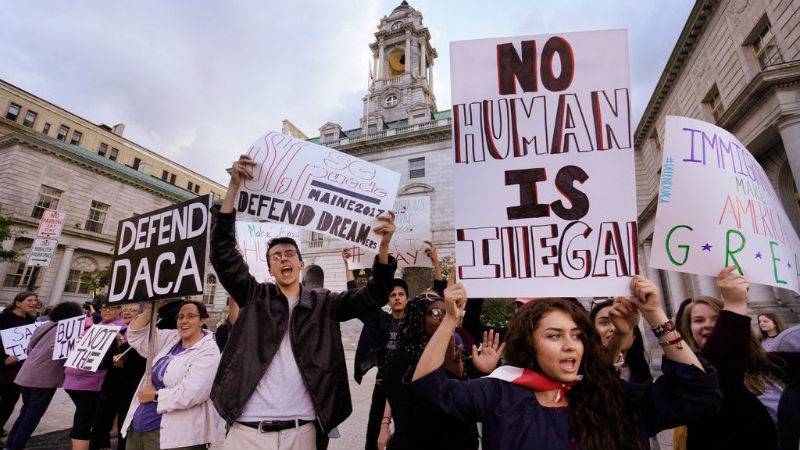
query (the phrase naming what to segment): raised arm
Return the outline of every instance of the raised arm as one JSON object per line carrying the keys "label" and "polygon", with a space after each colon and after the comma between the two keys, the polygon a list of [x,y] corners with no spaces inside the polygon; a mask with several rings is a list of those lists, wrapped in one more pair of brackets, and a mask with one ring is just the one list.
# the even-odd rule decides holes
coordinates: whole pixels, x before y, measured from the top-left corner
{"label": "raised arm", "polygon": [[441,366],[444,362],[447,349],[454,331],[457,327],[461,313],[464,309],[466,302],[466,291],[461,283],[457,283],[448,287],[445,291],[445,297],[446,313],[444,318],[434,334],[430,339],[423,352],[418,363],[412,380],[416,380],[432,372]]}
{"label": "raised arm", "polygon": [[353,289],[357,287],[355,279],[352,272],[349,268],[348,260],[350,259],[351,255],[349,247],[342,250],[342,257],[345,270],[345,273],[347,289]]}

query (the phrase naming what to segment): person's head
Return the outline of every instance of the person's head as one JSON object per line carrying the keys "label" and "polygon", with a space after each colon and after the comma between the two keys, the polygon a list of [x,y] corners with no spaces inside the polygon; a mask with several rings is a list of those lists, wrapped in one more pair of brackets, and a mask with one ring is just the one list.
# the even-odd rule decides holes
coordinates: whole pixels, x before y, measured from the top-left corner
{"label": "person's head", "polygon": [[67,301],[60,303],[53,307],[52,311],[50,312],[49,317],[52,322],[56,322],[78,316],[83,316],[84,312],[82,306],[76,302]]}
{"label": "person's head", "polygon": [[142,303],[133,303],[122,306],[120,316],[125,324],[130,324],[131,321],[141,313],[142,309]]}
{"label": "person's head", "polygon": [[186,300],[182,303],[178,311],[177,317],[177,327],[178,333],[182,340],[187,341],[192,341],[202,336],[203,330],[203,326],[209,321],[209,315],[205,306],[202,302]]}
{"label": "person's head", "polygon": [[781,317],[773,313],[762,313],[757,316],[759,330],[762,341],[768,337],[773,337],[780,333],[785,329],[785,325]]}
{"label": "person's head", "polygon": [[609,313],[614,303],[614,301],[610,299],[606,299],[597,302],[593,302],[591,311],[590,312],[590,319],[595,329],[600,336],[604,345],[610,341],[616,329],[614,324],[610,317]]}
{"label": "person's head", "polygon": [[106,301],[101,302],[100,312],[101,318],[103,323],[107,323],[115,320],[119,318],[121,310],[121,305],[115,304],[110,304]]}
{"label": "person's head", "polygon": [[693,351],[699,352],[705,344],[715,325],[720,312],[724,305],[722,301],[714,297],[702,296],[696,298],[685,307],[680,323],[678,325],[681,333]]}
{"label": "person's head", "polygon": [[36,293],[32,291],[24,291],[17,294],[12,301],[11,310],[17,312],[32,316],[36,314],[37,308],[38,297]]}
{"label": "person's head", "polygon": [[397,350],[403,352],[419,357],[424,349],[430,337],[428,323],[430,320],[433,325],[434,319],[429,311],[434,303],[442,298],[435,294],[425,293],[415,297],[407,303],[404,316],[400,321],[398,325],[397,346]]}
{"label": "person's head", "polygon": [[520,308],[532,300],[534,300],[534,298],[526,297],[517,297],[513,302],[513,303],[515,309],[515,313],[519,311]]}
{"label": "person's head", "polygon": [[600,339],[583,307],[578,303],[563,298],[540,298],[524,305],[510,320],[506,337],[505,359],[507,364],[530,369],[541,373],[554,381],[565,383],[576,381],[579,375],[584,376],[567,394],[570,411],[570,428],[576,431],[582,448],[643,448],[634,423],[634,413],[622,389],[619,378],[611,363],[611,358]]}
{"label": "person's head", "polygon": [[431,298],[432,300],[426,309],[425,318],[425,333],[428,338],[432,337],[442,322],[445,315],[445,305],[444,300],[440,298],[438,299]]}
{"label": "person's head", "polygon": [[395,278],[392,282],[392,290],[389,295],[388,304],[392,311],[398,313],[402,312],[405,310],[408,300],[408,285],[404,280]]}
{"label": "person's head", "polygon": [[277,286],[286,287],[291,286],[299,282],[301,272],[304,267],[301,254],[295,240],[288,237],[280,237],[271,239],[268,243],[267,257],[269,272],[276,280]]}

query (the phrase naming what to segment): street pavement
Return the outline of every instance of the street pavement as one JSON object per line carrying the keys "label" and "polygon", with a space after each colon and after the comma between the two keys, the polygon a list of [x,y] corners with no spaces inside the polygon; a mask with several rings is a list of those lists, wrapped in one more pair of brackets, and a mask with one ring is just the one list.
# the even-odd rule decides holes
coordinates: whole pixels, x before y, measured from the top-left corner
{"label": "street pavement", "polygon": [[[353,407],[353,412],[349,418],[338,427],[340,438],[330,439],[329,450],[355,450],[364,448],[366,426],[375,376],[375,370],[368,371],[360,385],[352,379],[355,350],[362,324],[357,320],[341,323],[342,337],[348,370]],[[71,450],[71,445],[68,433],[71,426],[74,406],[65,391],[59,389],[33,437],[28,441],[27,450]],[[672,446],[672,431],[668,430],[659,434],[658,438],[662,450],[670,450]],[[14,413],[5,428],[10,429],[17,417],[22,403],[20,400]],[[112,448],[116,448],[116,438],[112,438]]]}

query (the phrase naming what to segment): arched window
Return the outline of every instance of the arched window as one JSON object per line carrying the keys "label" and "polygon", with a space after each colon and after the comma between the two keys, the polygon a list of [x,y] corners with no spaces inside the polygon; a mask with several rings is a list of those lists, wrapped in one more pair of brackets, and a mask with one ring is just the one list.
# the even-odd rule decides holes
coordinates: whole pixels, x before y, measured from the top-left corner
{"label": "arched window", "polygon": [[83,276],[97,270],[98,266],[97,262],[93,258],[82,256],[75,259],[72,263],[67,280],[65,285],[64,292],[70,293],[85,294],[89,294],[89,285],[83,278]]}
{"label": "arched window", "polygon": [[305,288],[309,289],[322,288],[324,284],[324,273],[321,267],[315,265],[311,265],[306,269],[305,274],[303,278],[303,284]]}
{"label": "arched window", "polygon": [[203,303],[207,305],[213,306],[216,293],[217,285],[217,277],[213,274],[208,274],[206,277],[206,283],[205,288],[203,294]]}

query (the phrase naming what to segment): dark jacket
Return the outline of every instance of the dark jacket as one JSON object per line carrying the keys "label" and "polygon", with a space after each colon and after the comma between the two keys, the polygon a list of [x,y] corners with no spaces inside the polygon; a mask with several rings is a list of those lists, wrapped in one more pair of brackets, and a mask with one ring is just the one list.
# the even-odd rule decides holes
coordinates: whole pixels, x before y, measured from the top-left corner
{"label": "dark jacket", "polygon": [[[34,323],[35,319],[28,315],[21,317],[14,314],[11,305],[0,313],[0,330],[18,327],[28,325]],[[4,362],[9,355],[5,352],[5,347],[0,344],[0,383],[13,383],[13,382],[24,361],[19,361],[8,366]]]}
{"label": "dark jacket", "polygon": [[259,283],[249,272],[248,266],[237,250],[234,232],[235,213],[223,214],[215,206],[212,211],[210,258],[221,284],[237,302],[241,309],[236,325],[232,329],[220,362],[211,395],[212,401],[223,419],[229,424],[235,422],[267,370],[288,328],[293,353],[316,412],[318,423],[318,449],[327,446],[327,434],[350,415],[352,409],[339,322],[353,319],[379,307],[385,303],[391,290],[391,283],[396,267],[396,261],[391,256],[389,264],[374,263],[372,271],[373,275],[365,288],[336,293],[323,289],[308,290],[301,287],[299,301],[288,321],[288,300],[273,283]]}
{"label": "dark jacket", "polygon": [[766,408],[744,385],[744,376],[751,329],[750,324],[750,317],[724,310],[721,311],[715,326],[699,354],[718,370],[720,388],[724,397],[719,413],[688,424],[687,448],[691,450],[696,449],[708,449],[755,448],[768,450],[777,449],[777,439],[774,425]]}
{"label": "dark jacket", "polygon": [[[411,383],[410,387],[418,401],[433,403],[447,415],[469,423],[482,422],[482,448],[486,450],[500,449],[575,448],[570,441],[569,418],[568,409],[543,407],[537,401],[533,390],[494,378],[486,377],[468,381],[448,380],[442,367]],[[648,437],[662,430],[675,427],[691,419],[711,414],[719,409],[721,398],[715,369],[701,359],[705,372],[693,366],[680,363],[664,357],[662,361],[663,375],[655,381],[642,385],[633,385],[623,380],[620,381],[635,412],[637,429],[644,445],[649,448]],[[407,375],[406,381],[410,380],[412,372]]]}
{"label": "dark jacket", "polygon": [[354,365],[354,378],[356,382],[360,384],[364,374],[372,368],[381,365],[385,354],[385,349],[389,336],[388,336],[392,318],[391,314],[387,313],[381,309],[377,309],[357,318],[363,322],[363,325],[356,350]]}

